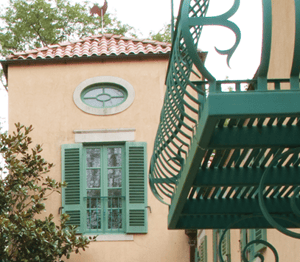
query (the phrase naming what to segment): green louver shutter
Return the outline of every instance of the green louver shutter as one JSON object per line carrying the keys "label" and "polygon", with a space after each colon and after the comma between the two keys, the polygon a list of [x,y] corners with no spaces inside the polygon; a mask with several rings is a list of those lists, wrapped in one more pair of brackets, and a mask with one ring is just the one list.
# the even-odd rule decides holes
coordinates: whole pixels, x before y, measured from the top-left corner
{"label": "green louver shutter", "polygon": [[126,233],[147,233],[147,172],[146,174],[147,166],[147,162],[146,143],[142,142],[127,142],[126,145]]}
{"label": "green louver shutter", "polygon": [[207,236],[203,236],[205,237],[200,241],[202,241],[199,247],[199,251],[196,247],[195,262],[207,262]]}
{"label": "green louver shutter", "polygon": [[[250,231],[250,240],[267,240],[266,229],[253,229],[251,230]],[[262,250],[264,248],[266,248],[266,246],[258,243],[259,244],[254,244],[254,255],[258,252]]]}
{"label": "green louver shutter", "polygon": [[229,262],[231,261],[230,242],[230,231],[228,230],[225,235],[220,247],[219,246],[220,239],[223,233],[223,230],[218,229],[214,230],[213,231],[213,244],[214,258],[214,262],[216,262],[220,261],[219,256],[219,247],[221,250],[222,257],[225,262]]}
{"label": "green louver shutter", "polygon": [[81,183],[80,179],[81,179],[82,166],[81,162],[82,154],[82,144],[71,144],[69,145],[62,145],[62,181],[67,182],[67,187],[62,189],[62,202],[63,212],[70,215],[70,219],[66,224],[78,226],[77,231],[78,233],[82,233],[83,210],[81,193],[80,190]]}

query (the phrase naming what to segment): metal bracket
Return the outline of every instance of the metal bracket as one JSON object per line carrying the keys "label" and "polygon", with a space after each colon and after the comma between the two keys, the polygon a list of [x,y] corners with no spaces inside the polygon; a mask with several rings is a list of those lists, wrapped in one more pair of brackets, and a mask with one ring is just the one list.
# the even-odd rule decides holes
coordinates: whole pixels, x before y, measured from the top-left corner
{"label": "metal bracket", "polygon": [[61,206],[60,208],[59,206],[58,213],[58,214],[62,214],[62,209],[65,208]]}
{"label": "metal bracket", "polygon": [[148,208],[151,214],[152,213],[151,206],[146,206],[147,210]]}

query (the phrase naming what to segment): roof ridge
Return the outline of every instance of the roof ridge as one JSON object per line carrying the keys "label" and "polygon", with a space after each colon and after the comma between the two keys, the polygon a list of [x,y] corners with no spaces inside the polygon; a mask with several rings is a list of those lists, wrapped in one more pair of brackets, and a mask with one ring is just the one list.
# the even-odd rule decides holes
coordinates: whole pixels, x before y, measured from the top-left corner
{"label": "roof ridge", "polygon": [[68,40],[63,42],[29,50],[26,51],[16,52],[7,56],[7,60],[24,60],[28,59],[32,60],[39,59],[63,58],[66,57],[70,58],[75,57],[85,57],[106,55],[107,56],[111,55],[130,54],[165,54],[171,52],[171,44],[154,40],[137,38],[111,34],[99,34],[97,35],[92,35],[72,41]]}

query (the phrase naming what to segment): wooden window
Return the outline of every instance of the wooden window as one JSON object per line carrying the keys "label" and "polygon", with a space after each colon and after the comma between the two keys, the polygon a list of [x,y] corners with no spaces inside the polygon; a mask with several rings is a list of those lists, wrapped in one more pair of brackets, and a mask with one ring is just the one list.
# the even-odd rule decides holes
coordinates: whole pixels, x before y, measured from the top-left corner
{"label": "wooden window", "polygon": [[213,244],[214,262],[218,262],[221,261],[219,257],[219,250],[221,247],[221,251],[222,257],[225,262],[229,262],[231,261],[230,246],[230,231],[227,231],[220,246],[220,239],[222,235],[224,230],[219,229],[215,229],[214,231],[213,229]]}
{"label": "wooden window", "polygon": [[93,145],[85,146],[81,144],[62,145],[62,179],[68,183],[62,194],[63,211],[70,215],[70,219],[69,224],[78,225],[78,233],[95,233],[99,234],[126,233],[147,233],[147,212],[146,208],[147,204],[146,169],[146,143],[131,142],[127,142],[122,145]]}
{"label": "wooden window", "polygon": [[195,262],[207,262],[207,236],[204,236],[200,241],[199,249],[196,248],[195,251]]}

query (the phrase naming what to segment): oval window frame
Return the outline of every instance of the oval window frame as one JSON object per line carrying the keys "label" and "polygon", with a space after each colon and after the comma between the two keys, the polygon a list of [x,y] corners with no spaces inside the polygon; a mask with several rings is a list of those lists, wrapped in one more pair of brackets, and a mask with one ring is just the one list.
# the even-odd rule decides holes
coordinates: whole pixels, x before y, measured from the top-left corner
{"label": "oval window frame", "polygon": [[[132,104],[135,97],[135,92],[133,87],[130,83],[125,80],[118,77],[108,76],[100,76],[96,77],[90,78],[80,83],[75,89],[73,94],[73,98],[74,102],[78,108],[82,110],[83,112],[95,115],[111,115],[119,113],[125,110]],[[97,84],[101,84],[99,85],[107,84],[115,86],[118,86],[123,89],[127,92],[127,97],[124,102],[119,105],[113,107],[99,108],[93,107],[88,105],[82,101],[81,96],[82,92],[86,89]]]}
{"label": "oval window frame", "polygon": [[[81,95],[81,101],[87,105],[94,108],[110,108],[115,107],[120,105],[126,101],[128,96],[127,90],[123,87],[119,85],[111,84],[113,83],[109,83],[105,82],[107,83],[98,83],[88,86],[82,90]],[[86,101],[85,95],[91,91],[96,90],[99,89],[103,89],[104,92],[101,94],[99,94],[95,97],[92,98],[95,99],[99,101],[104,103],[104,106],[102,107],[93,106]],[[113,99],[110,94],[104,93],[107,92],[107,89],[113,89],[118,91],[122,93],[122,100],[121,102],[117,102],[115,105],[111,106],[106,106],[105,103],[110,100]],[[111,98],[107,100],[99,100],[98,97],[102,95],[107,95]]]}

